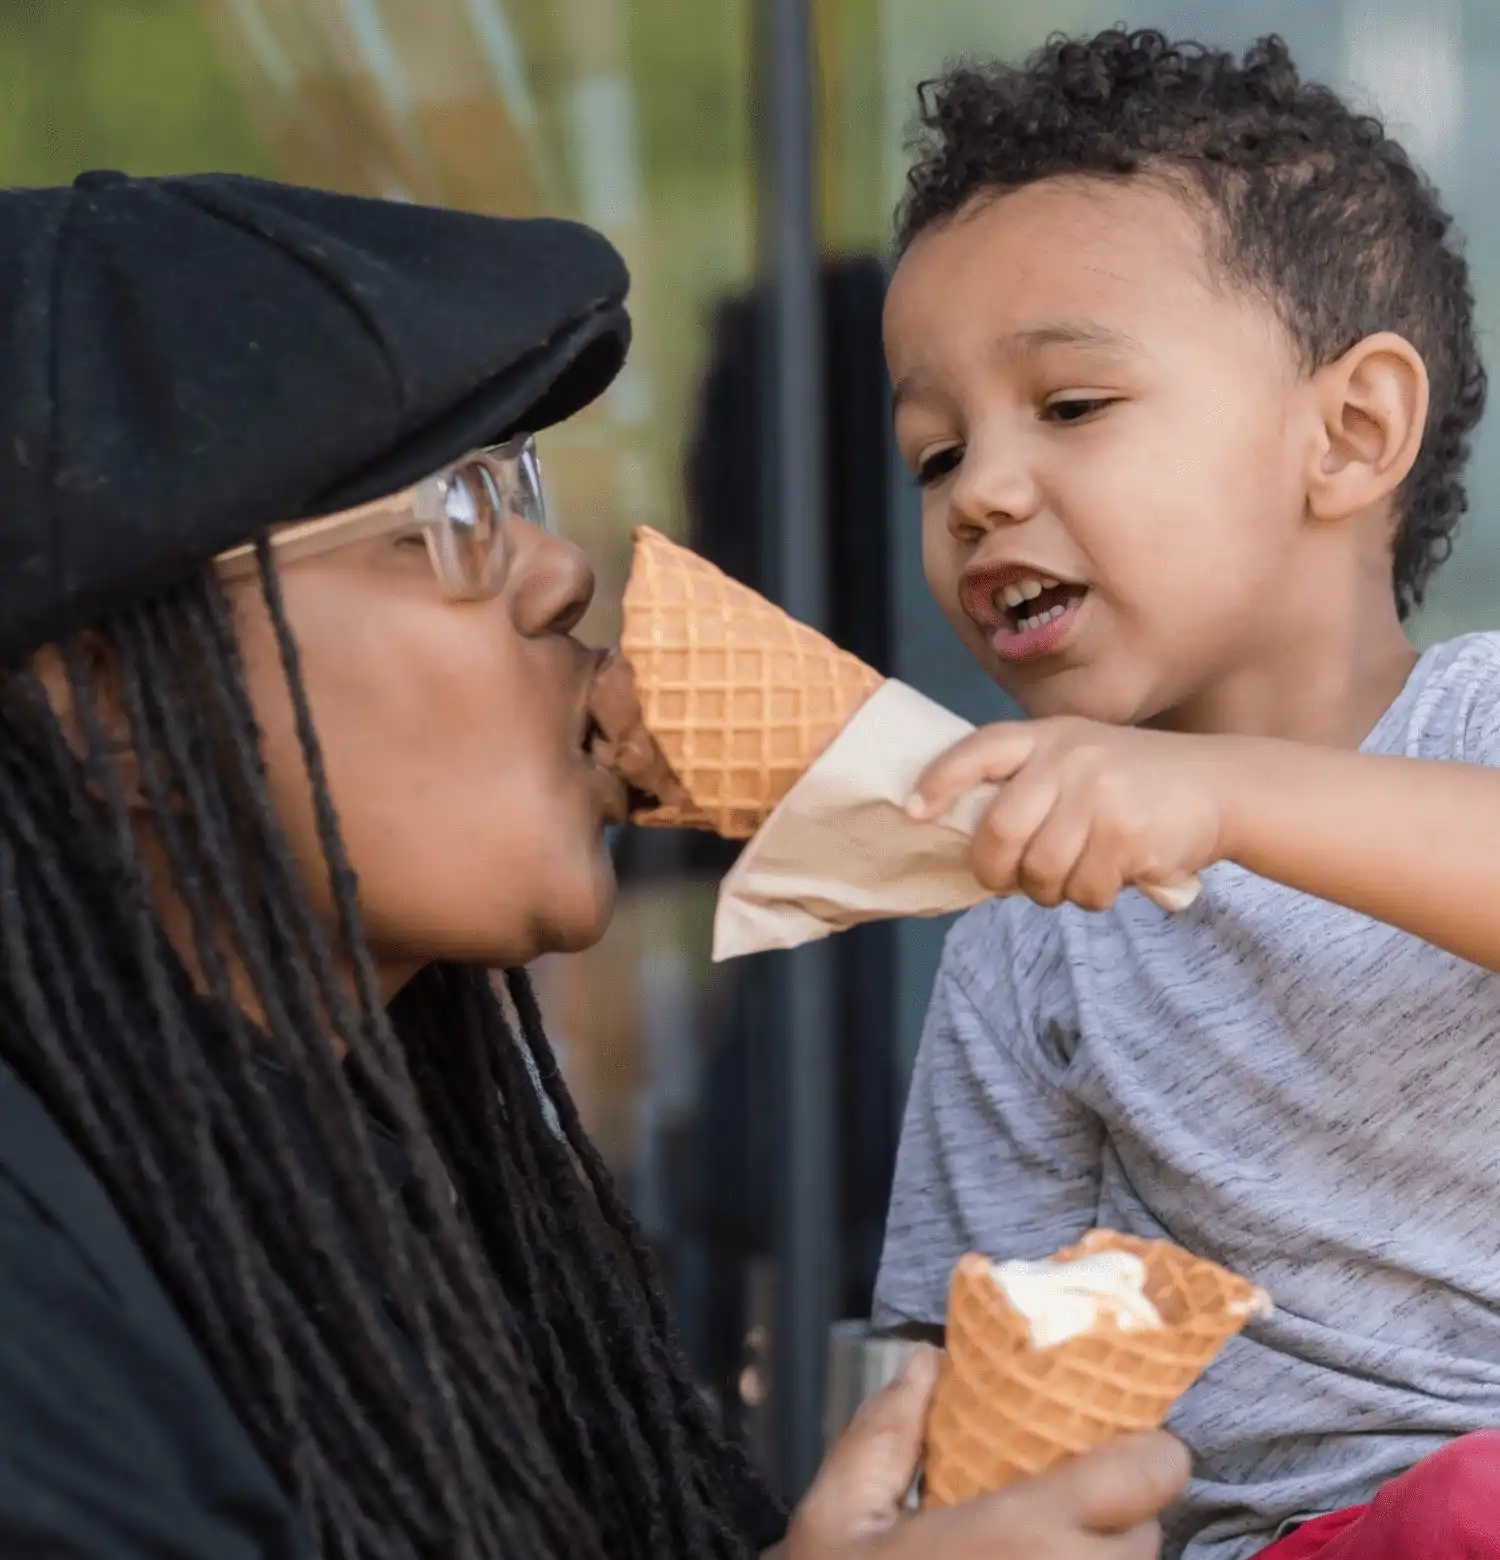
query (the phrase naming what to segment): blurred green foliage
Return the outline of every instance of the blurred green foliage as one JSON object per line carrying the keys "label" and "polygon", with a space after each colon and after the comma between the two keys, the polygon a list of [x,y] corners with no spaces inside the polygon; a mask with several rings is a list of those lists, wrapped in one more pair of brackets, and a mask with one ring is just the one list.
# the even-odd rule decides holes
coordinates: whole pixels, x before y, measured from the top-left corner
{"label": "blurred green foliage", "polygon": [[267,174],[272,172],[241,98],[194,0],[0,0],[0,182],[11,186],[62,184],[86,167],[113,167],[141,175],[208,169]]}
{"label": "blurred green foliage", "polygon": [[750,155],[748,104],[751,10],[748,0],[699,0],[691,7],[651,0],[635,0],[629,7],[629,53],[641,127],[643,162],[650,182],[711,185],[742,178]]}
{"label": "blurred green foliage", "polygon": [[[753,148],[751,144],[751,0],[693,0],[691,7],[660,0],[634,0],[628,8],[628,57],[640,138],[640,164],[647,203],[640,295],[651,354],[657,367],[657,401],[662,428],[669,431],[663,469],[680,473],[691,428],[708,317],[721,299],[747,287],[753,267]],[[660,493],[665,522],[674,523],[682,495],[674,476]]]}

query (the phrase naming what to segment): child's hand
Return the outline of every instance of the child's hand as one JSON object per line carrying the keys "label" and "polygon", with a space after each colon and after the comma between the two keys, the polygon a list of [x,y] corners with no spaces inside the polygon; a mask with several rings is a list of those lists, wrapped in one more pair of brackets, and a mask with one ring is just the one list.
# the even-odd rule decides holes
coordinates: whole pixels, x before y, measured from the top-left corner
{"label": "child's hand", "polygon": [[916,817],[939,818],[964,795],[986,782],[1004,783],[972,842],[972,869],[982,885],[1000,896],[1020,892],[1048,908],[1069,901],[1091,911],[1106,909],[1127,886],[1158,889],[1191,883],[1198,871],[1222,857],[1226,789],[1233,764],[1234,739],[1180,735],[1109,726],[1070,716],[1001,724],[981,728],[930,765],[918,782],[907,808]]}

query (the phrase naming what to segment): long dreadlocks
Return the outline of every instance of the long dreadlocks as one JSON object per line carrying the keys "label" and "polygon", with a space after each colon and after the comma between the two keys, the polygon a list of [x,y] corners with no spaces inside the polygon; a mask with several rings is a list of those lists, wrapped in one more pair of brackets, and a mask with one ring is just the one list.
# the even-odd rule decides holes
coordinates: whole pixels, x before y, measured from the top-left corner
{"label": "long dreadlocks", "polygon": [[[684,1369],[649,1251],[577,1120],[524,973],[507,973],[508,1011],[483,971],[434,965],[383,1009],[275,571],[262,547],[261,582],[292,700],[338,916],[337,939],[315,919],[274,812],[229,608],[213,580],[201,578],[124,611],[63,648],[76,730],[65,731],[38,676],[19,666],[0,679],[0,1048],[63,1122],[131,1225],[268,1462],[300,1504],[317,1554],[372,1560],[745,1555],[751,1547],[734,1514],[746,1464],[720,1440]],[[132,824],[132,802],[105,715],[107,695],[128,720],[131,773],[191,930],[191,953],[174,948],[156,916],[153,869]],[[381,1162],[381,1138],[399,1145],[405,1179]],[[353,992],[336,975],[338,947],[354,970]]]}

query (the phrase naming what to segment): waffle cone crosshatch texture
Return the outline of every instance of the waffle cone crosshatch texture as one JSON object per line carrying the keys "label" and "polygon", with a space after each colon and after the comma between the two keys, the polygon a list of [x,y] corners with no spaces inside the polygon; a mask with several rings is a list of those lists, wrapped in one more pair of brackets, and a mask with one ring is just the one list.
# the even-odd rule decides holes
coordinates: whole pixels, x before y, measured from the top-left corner
{"label": "waffle cone crosshatch texture", "polygon": [[689,550],[645,526],[636,530],[634,558],[625,596],[621,654],[633,667],[644,722],[688,796],[690,804],[640,813],[634,821],[655,826],[709,828],[729,839],[748,839],[881,684],[882,676]]}
{"label": "waffle cone crosshatch texture", "polygon": [[1146,1269],[1146,1295],[1161,1316],[1163,1327],[1126,1331],[1107,1324],[1048,1348],[1033,1348],[1026,1319],[1009,1303],[987,1258],[970,1253],[959,1260],[950,1285],[946,1356],[928,1420],[922,1504],[939,1508],[980,1496],[1103,1444],[1116,1434],[1156,1428],[1221,1349],[1249,1320],[1270,1310],[1267,1296],[1243,1278],[1172,1245],[1098,1230],[1055,1256],[1058,1263],[1105,1251],[1126,1251],[1140,1258]]}

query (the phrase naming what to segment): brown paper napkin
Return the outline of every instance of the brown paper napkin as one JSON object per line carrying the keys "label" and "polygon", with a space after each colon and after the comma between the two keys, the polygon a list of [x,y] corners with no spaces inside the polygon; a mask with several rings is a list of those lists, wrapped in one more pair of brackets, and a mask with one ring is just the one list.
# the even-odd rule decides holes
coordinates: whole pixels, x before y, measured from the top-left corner
{"label": "brown paper napkin", "polygon": [[[715,922],[713,959],[717,962],[765,950],[793,948],[864,922],[902,917],[931,917],[965,909],[990,896],[968,870],[969,841],[998,789],[988,785],[968,795],[942,820],[918,822],[905,814],[905,803],[925,767],[975,728],[894,678],[883,684],[786,796],[745,849],[721,886]],[[1181,910],[1192,904],[1201,886],[1195,878],[1184,884],[1138,886],[1165,910]]]}

